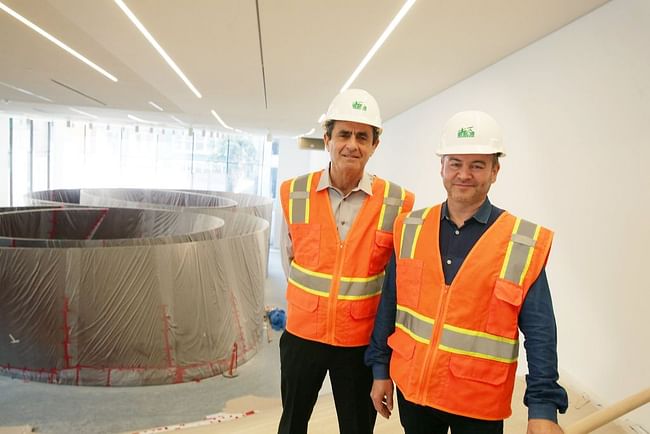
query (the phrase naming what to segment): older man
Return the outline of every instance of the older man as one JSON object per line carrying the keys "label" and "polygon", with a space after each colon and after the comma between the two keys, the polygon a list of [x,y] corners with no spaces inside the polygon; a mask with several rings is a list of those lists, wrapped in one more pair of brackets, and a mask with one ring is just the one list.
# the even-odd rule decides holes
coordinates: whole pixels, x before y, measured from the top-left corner
{"label": "older man", "polygon": [[282,411],[279,434],[298,434],[307,432],[307,425],[325,376],[329,372],[341,434],[372,433],[376,414],[369,396],[372,383],[372,372],[364,365],[363,355],[369,341],[380,296],[384,270],[393,248],[392,229],[394,220],[399,213],[412,210],[414,196],[401,187],[365,172],[366,164],[377,148],[382,128],[380,113],[375,99],[365,90],[350,89],[336,96],[329,107],[324,124],[324,142],[330,157],[330,167],[283,182],[281,189],[281,200],[288,233],[284,238],[285,267],[288,271],[287,300],[288,304],[287,327],[280,340]]}
{"label": "older man", "polygon": [[514,216],[490,203],[487,196],[500,168],[499,158],[504,156],[500,127],[488,114],[476,111],[457,113],[446,125],[437,154],[441,157],[441,175],[448,199],[442,204],[400,215],[394,226],[395,256],[388,268],[381,302],[366,361],[373,368],[374,380],[371,394],[376,409],[385,417],[389,417],[393,406],[393,380],[397,388],[400,420],[407,434],[446,434],[450,427],[452,434],[499,434],[503,432],[503,420],[511,414],[511,401],[518,357],[518,328],[524,333],[528,360],[527,388],[524,401],[529,410],[528,434],[555,434],[563,432],[557,424],[557,413],[567,409],[567,394],[557,382],[556,326],[545,269],[553,234],[546,228]]}

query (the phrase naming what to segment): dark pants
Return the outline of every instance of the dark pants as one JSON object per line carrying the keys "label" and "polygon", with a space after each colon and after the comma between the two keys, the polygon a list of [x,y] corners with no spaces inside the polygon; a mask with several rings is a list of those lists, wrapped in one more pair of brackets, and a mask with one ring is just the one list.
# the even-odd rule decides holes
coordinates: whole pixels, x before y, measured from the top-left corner
{"label": "dark pants", "polygon": [[398,388],[397,393],[400,421],[405,431],[405,434],[447,434],[450,427],[451,429],[451,434],[503,434],[503,420],[493,421],[476,419],[452,414],[424,406],[412,403],[406,400]]}
{"label": "dark pants", "polygon": [[285,331],[280,340],[281,380],[281,390],[283,411],[278,430],[278,434],[306,434],[309,421],[325,376],[328,370],[337,413],[340,434],[372,434],[377,415],[370,398],[370,391],[372,384],[372,371],[363,364],[363,357],[366,347],[337,347],[303,339]]}

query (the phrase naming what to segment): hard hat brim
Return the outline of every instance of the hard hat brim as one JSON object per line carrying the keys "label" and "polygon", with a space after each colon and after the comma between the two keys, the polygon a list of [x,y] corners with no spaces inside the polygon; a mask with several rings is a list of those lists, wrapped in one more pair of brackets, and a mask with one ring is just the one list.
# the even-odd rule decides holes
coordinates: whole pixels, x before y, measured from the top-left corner
{"label": "hard hat brim", "polygon": [[436,151],[436,155],[440,156],[449,155],[462,155],[473,154],[490,155],[497,154],[501,157],[505,157],[507,155],[501,150],[496,149],[492,146],[474,145],[468,145],[466,146],[456,146],[451,149],[446,150],[440,148]]}

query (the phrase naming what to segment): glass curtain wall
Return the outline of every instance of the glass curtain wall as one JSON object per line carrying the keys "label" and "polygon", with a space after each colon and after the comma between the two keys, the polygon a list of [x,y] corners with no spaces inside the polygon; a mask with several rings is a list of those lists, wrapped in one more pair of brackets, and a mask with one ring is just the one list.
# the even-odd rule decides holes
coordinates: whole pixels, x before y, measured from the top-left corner
{"label": "glass curtain wall", "polygon": [[0,206],[18,206],[27,204],[25,196],[32,191],[71,188],[112,188],[121,187],[216,190],[271,196],[273,187],[277,182],[277,158],[272,158],[272,145],[262,136],[249,136],[227,135],[217,131],[135,125],[120,125],[61,120],[35,120],[0,113],[0,164],[3,168],[0,183]]}

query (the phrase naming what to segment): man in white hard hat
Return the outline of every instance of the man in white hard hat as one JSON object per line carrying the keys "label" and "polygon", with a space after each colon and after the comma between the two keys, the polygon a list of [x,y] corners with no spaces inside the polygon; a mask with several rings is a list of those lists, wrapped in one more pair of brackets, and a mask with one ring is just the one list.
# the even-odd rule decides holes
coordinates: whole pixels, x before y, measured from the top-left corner
{"label": "man in white hard hat", "polygon": [[377,414],[369,397],[373,373],[364,365],[363,354],[368,344],[380,295],[384,271],[393,247],[392,232],[393,222],[399,213],[412,210],[414,195],[401,187],[365,172],[366,164],[377,148],[382,127],[379,109],[376,101],[367,91],[351,88],[336,96],[329,107],[324,124],[324,142],[331,159],[328,168],[285,181],[281,187],[281,199],[285,220],[283,242],[283,252],[288,280],[287,295],[288,310],[286,330],[280,339],[282,414],[278,430],[280,434],[306,434],[309,420],[325,375],[329,373],[341,434],[372,433]]}
{"label": "man in white hard hat", "polygon": [[528,434],[557,434],[563,432],[557,423],[557,412],[567,411],[567,394],[558,383],[555,321],[545,269],[553,234],[546,228],[514,216],[490,203],[487,194],[500,169],[499,158],[505,156],[500,126],[484,112],[466,111],[454,115],[446,124],[437,154],[441,157],[441,177],[448,196],[445,203],[399,215],[394,226],[395,254],[388,267],[370,346],[366,353],[366,363],[373,368],[374,381],[371,396],[376,409],[383,417],[389,417],[393,407],[393,381],[396,385],[400,420],[407,434],[446,434],[451,427],[451,434],[490,434],[503,432],[503,420],[509,416],[518,356],[518,329],[525,335],[529,372],[524,402],[529,408]]}

